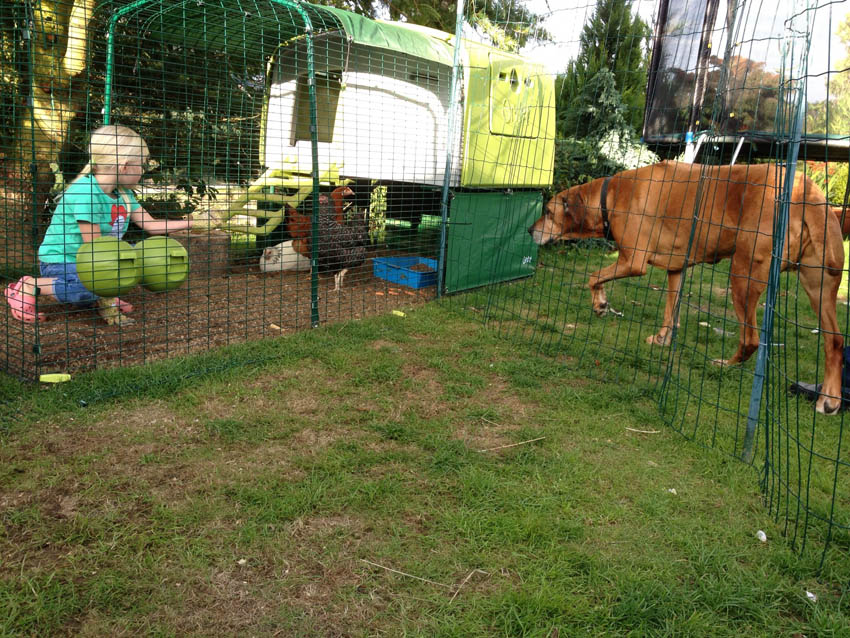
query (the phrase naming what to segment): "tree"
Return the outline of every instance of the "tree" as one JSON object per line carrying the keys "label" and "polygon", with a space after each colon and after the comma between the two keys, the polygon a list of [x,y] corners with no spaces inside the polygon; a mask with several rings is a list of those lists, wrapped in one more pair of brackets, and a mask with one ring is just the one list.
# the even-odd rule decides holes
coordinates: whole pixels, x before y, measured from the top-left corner
{"label": "tree", "polygon": [[[807,129],[809,133],[826,133],[834,135],[846,136],[850,130],[850,72],[831,73],[827,100],[807,107]],[[836,34],[844,48],[845,56],[834,65],[836,69],[850,69],[850,13],[836,28]]]}
{"label": "tree", "polygon": [[603,68],[613,73],[614,84],[627,110],[626,119],[635,132],[640,130],[643,118],[648,67],[650,28],[637,14],[632,14],[632,0],[600,0],[590,21],[583,29],[580,38],[580,50],[575,60],[571,61],[565,74],[559,76],[557,84],[559,121],[558,130],[560,135],[580,137],[586,134],[593,125],[592,114],[574,109],[575,100],[585,93],[585,87]]}
{"label": "tree", "polygon": [[94,0],[38,0],[31,2],[4,2],[2,15],[3,35],[1,40],[0,75],[3,81],[1,127],[3,172],[33,188],[36,206],[43,206],[54,183],[54,173],[51,166],[68,137],[71,121],[80,108],[80,99],[85,90],[79,83],[87,62],[88,25],[93,12]]}
{"label": "tree", "polygon": [[596,178],[658,161],[658,157],[639,142],[637,135],[627,120],[628,109],[615,85],[613,72],[602,68],[582,88],[582,93],[576,97],[571,109],[576,119],[588,122],[583,136],[568,136],[557,141],[556,150],[554,184],[561,189]]}

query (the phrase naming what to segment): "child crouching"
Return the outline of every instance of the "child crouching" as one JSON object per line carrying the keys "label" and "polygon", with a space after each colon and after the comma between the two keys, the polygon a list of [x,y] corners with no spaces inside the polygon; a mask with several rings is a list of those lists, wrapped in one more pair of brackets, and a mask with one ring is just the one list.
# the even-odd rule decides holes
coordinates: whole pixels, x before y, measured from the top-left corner
{"label": "child crouching", "polygon": [[89,145],[89,163],[58,198],[56,208],[38,252],[40,277],[25,276],[5,289],[4,295],[14,317],[29,324],[44,319],[44,314],[36,311],[36,296],[49,297],[61,303],[82,307],[97,305],[99,315],[110,325],[128,325],[134,321],[126,315],[134,310],[130,304],[118,298],[101,298],[84,287],[77,273],[76,254],[81,245],[101,236],[109,236],[121,239],[131,221],[148,233],[154,235],[193,228],[194,223],[191,218],[180,220],[158,220],[150,216],[137,201],[131,189],[138,184],[145,172],[149,156],[148,146],[133,129],[117,125],[107,125],[94,130]]}

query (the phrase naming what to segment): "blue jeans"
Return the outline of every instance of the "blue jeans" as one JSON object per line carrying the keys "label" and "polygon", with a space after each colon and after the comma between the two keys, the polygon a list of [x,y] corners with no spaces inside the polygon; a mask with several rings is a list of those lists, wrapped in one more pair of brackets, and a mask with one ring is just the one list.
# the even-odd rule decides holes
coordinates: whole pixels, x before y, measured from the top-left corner
{"label": "blue jeans", "polygon": [[53,289],[54,295],[61,303],[71,304],[75,306],[84,307],[91,306],[99,297],[84,287],[77,273],[76,264],[72,262],[60,263],[50,263],[40,262],[40,273],[42,277],[54,279]]}

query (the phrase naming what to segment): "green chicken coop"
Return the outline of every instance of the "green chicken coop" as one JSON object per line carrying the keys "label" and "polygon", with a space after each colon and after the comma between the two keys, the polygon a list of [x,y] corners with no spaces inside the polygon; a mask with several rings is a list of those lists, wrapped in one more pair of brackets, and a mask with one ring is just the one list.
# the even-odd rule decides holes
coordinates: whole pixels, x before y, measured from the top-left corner
{"label": "green chicken coop", "polygon": [[[255,166],[245,189],[231,197],[225,214],[232,230],[250,233],[262,239],[278,232],[288,207],[296,208],[311,197],[314,173],[324,189],[349,183],[365,203],[375,202],[375,192],[382,189],[387,217],[407,219],[415,231],[422,219],[440,220],[443,183],[449,188],[443,293],[531,275],[536,264],[536,248],[525,230],[542,211],[542,191],[551,185],[554,153],[555,109],[553,79],[539,66],[522,57],[464,38],[459,51],[457,100],[451,94],[455,36],[416,25],[375,20],[335,8],[278,0],[248,3],[240,0],[141,2],[120,10],[112,25],[135,24],[153,46],[144,55],[154,60],[159,49],[170,56],[175,47],[209,52],[225,82],[235,83],[253,101],[242,109],[259,110],[259,126],[249,151]],[[107,88],[106,113],[122,106],[120,91]],[[222,108],[220,89],[207,95],[211,108]],[[166,91],[166,99],[180,99],[181,91]],[[315,112],[311,114],[311,84],[315,98]],[[453,158],[448,176],[446,157]],[[229,93],[227,108],[235,108]],[[165,107],[179,112],[180,104]],[[451,127],[453,102],[455,126]]]}

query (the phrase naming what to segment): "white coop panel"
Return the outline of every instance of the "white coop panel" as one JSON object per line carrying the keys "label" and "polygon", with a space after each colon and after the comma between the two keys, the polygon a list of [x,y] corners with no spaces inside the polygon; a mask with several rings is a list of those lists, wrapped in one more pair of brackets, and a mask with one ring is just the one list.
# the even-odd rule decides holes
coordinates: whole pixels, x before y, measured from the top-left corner
{"label": "white coop panel", "polygon": [[[343,177],[404,182],[441,186],[445,172],[451,68],[428,60],[360,45],[344,43],[337,37],[316,47],[315,62],[320,174],[335,166]],[[294,46],[281,48],[272,70],[266,114],[265,164],[268,168],[310,171],[312,162],[306,56],[302,42]],[[460,180],[460,162],[454,162],[451,184],[458,185]],[[461,135],[459,131],[453,144],[455,157],[459,156]]]}

